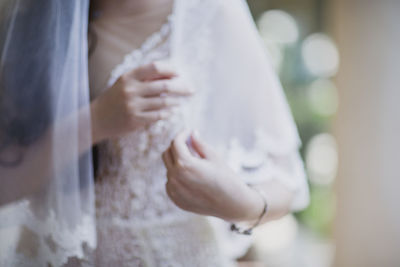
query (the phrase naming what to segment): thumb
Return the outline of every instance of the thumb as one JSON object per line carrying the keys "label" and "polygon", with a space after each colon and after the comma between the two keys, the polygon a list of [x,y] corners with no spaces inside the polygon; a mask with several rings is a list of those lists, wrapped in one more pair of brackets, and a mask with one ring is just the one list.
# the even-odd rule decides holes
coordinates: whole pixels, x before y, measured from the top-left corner
{"label": "thumb", "polygon": [[195,132],[191,134],[192,144],[193,149],[199,154],[201,158],[213,160],[213,159],[217,159],[217,155],[213,148],[209,145],[202,141],[199,137],[199,136],[198,132]]}

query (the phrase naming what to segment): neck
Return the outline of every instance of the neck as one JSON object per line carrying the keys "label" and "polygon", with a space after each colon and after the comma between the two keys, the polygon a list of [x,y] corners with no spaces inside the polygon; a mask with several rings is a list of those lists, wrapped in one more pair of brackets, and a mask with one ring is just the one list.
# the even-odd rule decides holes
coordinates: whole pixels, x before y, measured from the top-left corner
{"label": "neck", "polygon": [[170,5],[173,0],[96,0],[94,6],[95,10],[101,12],[102,15],[123,17],[126,16],[131,16],[138,15],[150,12],[156,8],[161,6]]}

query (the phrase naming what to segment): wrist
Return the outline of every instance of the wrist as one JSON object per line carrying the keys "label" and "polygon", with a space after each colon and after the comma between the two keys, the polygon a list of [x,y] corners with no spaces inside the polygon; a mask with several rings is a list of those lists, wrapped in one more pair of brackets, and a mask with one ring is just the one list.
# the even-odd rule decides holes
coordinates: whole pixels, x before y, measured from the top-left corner
{"label": "wrist", "polygon": [[263,213],[265,206],[265,201],[258,191],[249,186],[246,187],[248,187],[249,201],[247,212],[247,216],[245,217],[243,221],[248,224],[253,224],[259,219],[261,214]]}
{"label": "wrist", "polygon": [[232,202],[236,208],[236,216],[228,218],[222,218],[225,220],[230,222],[243,224],[247,225],[251,225],[255,223],[258,219],[264,208],[264,200],[260,196],[256,190],[247,185],[243,183],[242,190],[236,191],[236,196],[240,195],[242,197],[238,198],[236,197]]}
{"label": "wrist", "polygon": [[[241,226],[237,226],[235,222],[231,223],[231,231],[238,233],[238,234],[251,235],[254,228],[258,226],[263,220],[263,219],[267,213],[268,209],[268,205],[266,196],[265,196],[264,192],[257,188],[249,186],[254,193],[256,193],[252,195],[258,195],[258,201],[254,198],[254,206],[253,204],[254,209],[250,210],[249,211],[249,215],[248,220],[240,222]],[[256,208],[260,202],[261,202],[262,209],[258,210],[258,216],[256,212]]]}

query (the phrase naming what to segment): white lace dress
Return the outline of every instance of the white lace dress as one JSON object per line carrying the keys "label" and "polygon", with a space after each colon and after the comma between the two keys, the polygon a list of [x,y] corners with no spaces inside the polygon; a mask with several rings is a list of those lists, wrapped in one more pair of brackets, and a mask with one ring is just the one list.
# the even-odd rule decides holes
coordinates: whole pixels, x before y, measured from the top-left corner
{"label": "white lace dress", "polygon": [[[96,266],[151,266],[164,267],[197,266],[201,267],[210,266],[235,266],[221,252],[212,226],[207,218],[183,211],[176,207],[168,197],[165,190],[166,172],[161,156],[177,133],[185,126],[186,120],[177,112],[171,119],[158,122],[148,128],[141,128],[123,137],[107,141],[99,146],[99,167],[96,186],[96,199],[98,246],[95,255]],[[140,48],[126,55],[122,63],[116,66],[112,72],[108,82],[109,86],[122,74],[140,65],[157,60],[167,59],[169,55],[170,18],[168,23],[164,24],[161,30],[149,37]]]}
{"label": "white lace dress", "polygon": [[[202,84],[205,91],[199,90],[191,101],[176,110],[175,115],[167,120],[160,121],[147,128],[140,128],[125,136],[107,141],[99,145],[99,167],[96,185],[96,202],[98,245],[95,255],[96,266],[139,266],[160,267],[164,266],[183,267],[228,267],[235,266],[234,258],[244,253],[250,242],[242,236],[229,232],[229,224],[220,220],[183,211],[176,207],[165,192],[166,172],[161,156],[177,133],[186,128],[190,128],[195,117],[200,121],[205,117],[206,95],[211,86]],[[129,49],[132,43],[141,43],[130,34],[130,27],[137,27],[137,32],[143,32],[142,26],[148,27],[155,17],[142,21],[140,25],[124,20],[116,23],[114,19],[110,21],[103,21],[103,26],[97,29],[99,39],[97,57],[102,59],[91,63],[95,70],[90,80],[95,82],[93,96],[98,95],[102,88],[110,86],[124,73],[138,66],[155,61],[169,59],[173,43],[170,34],[174,19],[178,22],[177,12],[159,30],[151,36],[137,49]],[[246,150],[238,139],[226,140],[228,147],[219,148],[233,169],[241,175],[247,183],[257,183],[270,179],[277,179],[295,192],[295,196],[291,206],[292,211],[306,207],[308,200],[308,193],[303,165],[296,146],[286,149],[290,144],[278,143],[262,130],[257,128],[254,133],[254,149]],[[215,0],[183,1],[179,4],[185,8],[184,24],[189,27],[184,29],[192,45],[196,44],[197,49],[190,49],[190,45],[185,41],[184,51],[178,50],[194,66],[205,66],[195,60],[201,58],[208,46],[201,43],[208,38],[218,38],[218,35],[208,36],[207,31],[215,25],[208,25],[205,17],[220,11],[214,18],[224,16],[220,26],[230,25],[232,19],[241,18],[245,25],[251,21],[250,15],[246,13],[241,1],[235,2],[236,9],[230,10],[231,6],[224,0],[220,10]],[[289,120],[279,128],[296,133]],[[274,112],[286,112],[276,103],[269,103]],[[252,33],[247,38],[255,42],[252,34],[255,29],[249,26],[243,34]],[[279,102],[284,102],[283,98],[271,93],[270,97]],[[285,114],[275,114],[274,118],[285,118]],[[269,86],[278,86],[272,82],[264,85]],[[105,72],[108,80],[102,81]],[[125,56],[121,56],[122,51],[128,51]],[[102,69],[102,65],[114,66]],[[265,64],[260,64],[261,69],[266,68]],[[219,42],[211,44],[220,46]],[[202,77],[199,72],[195,75]]]}

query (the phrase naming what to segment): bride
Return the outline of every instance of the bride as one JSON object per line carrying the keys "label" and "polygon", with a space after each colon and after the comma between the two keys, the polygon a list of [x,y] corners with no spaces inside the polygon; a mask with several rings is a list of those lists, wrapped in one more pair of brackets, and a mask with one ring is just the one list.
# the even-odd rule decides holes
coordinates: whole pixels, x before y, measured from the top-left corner
{"label": "bride", "polygon": [[[244,0],[96,0],[92,1],[89,75],[87,48],[88,0],[5,0],[0,5],[0,266],[235,266],[234,260],[244,253],[250,244],[248,237],[256,226],[305,207],[308,202],[308,191],[302,163],[298,151],[300,141],[281,88],[262,46]],[[97,157],[96,180],[94,186],[91,150],[94,143]],[[90,75],[91,102],[88,81]]]}
{"label": "bride", "polygon": [[95,181],[97,234],[98,244],[94,254],[95,266],[234,266],[234,260],[245,252],[248,244],[239,233],[250,233],[253,226],[281,217],[290,211],[304,208],[308,202],[308,191],[302,164],[298,152],[299,138],[277,78],[262,47],[245,1],[200,0],[93,0],[91,5],[89,74],[91,93],[92,136],[97,167]]}

